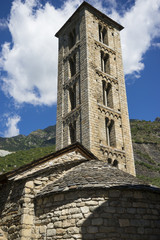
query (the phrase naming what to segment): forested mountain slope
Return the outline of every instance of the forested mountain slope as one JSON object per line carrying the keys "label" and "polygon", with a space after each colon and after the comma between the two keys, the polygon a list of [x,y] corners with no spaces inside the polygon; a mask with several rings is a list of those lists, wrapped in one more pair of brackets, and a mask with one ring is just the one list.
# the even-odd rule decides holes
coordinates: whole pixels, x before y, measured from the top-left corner
{"label": "forested mountain slope", "polygon": [[[132,120],[130,121],[131,127],[133,145],[134,153],[136,168],[137,177],[142,179],[154,185],[160,186],[160,118],[158,118],[153,122],[148,121]],[[51,126],[42,130],[38,130],[33,132],[27,136],[21,135],[15,137],[9,138],[0,138],[0,149],[9,151],[13,151],[15,152],[4,157],[0,157],[0,173],[2,173],[13,169],[39,158],[51,153],[55,151],[55,136],[56,126]]]}

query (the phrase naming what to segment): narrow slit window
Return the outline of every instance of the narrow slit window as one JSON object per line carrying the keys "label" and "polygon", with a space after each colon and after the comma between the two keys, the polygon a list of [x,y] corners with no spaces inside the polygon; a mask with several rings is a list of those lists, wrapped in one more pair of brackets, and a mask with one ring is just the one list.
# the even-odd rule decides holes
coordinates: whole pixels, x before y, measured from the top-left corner
{"label": "narrow slit window", "polygon": [[69,49],[70,49],[75,45],[76,41],[76,32],[74,28],[69,34]]}
{"label": "narrow slit window", "polygon": [[101,26],[100,24],[99,27],[99,41],[107,45],[108,45],[108,36],[107,29],[106,28]]}
{"label": "narrow slit window", "polygon": [[106,72],[104,73],[110,74],[110,70],[109,55],[108,54],[104,54],[104,52],[101,52],[101,71]]}
{"label": "narrow slit window", "polygon": [[70,137],[70,143],[72,144],[76,142],[76,121],[75,121],[69,125]]}
{"label": "narrow slit window", "polygon": [[113,101],[112,90],[112,86],[109,82],[108,84],[104,81],[102,81],[103,95],[103,105],[107,106],[111,108],[113,108]]}
{"label": "narrow slit window", "polygon": [[69,88],[69,107],[70,105],[69,110],[74,110],[72,109],[76,108],[76,84],[72,87],[74,88]]}
{"label": "narrow slit window", "polygon": [[114,122],[113,120],[109,120],[107,117],[105,120],[106,135],[106,142],[108,146],[115,147],[115,135]]}
{"label": "narrow slit window", "polygon": [[76,55],[75,55],[69,59],[70,73],[70,75],[71,77],[75,75],[76,73]]}

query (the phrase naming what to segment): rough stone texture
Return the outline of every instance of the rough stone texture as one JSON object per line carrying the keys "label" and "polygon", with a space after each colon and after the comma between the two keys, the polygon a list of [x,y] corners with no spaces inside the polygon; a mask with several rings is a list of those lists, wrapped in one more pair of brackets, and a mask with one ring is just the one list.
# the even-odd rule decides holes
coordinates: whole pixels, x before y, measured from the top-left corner
{"label": "rough stone texture", "polygon": [[[79,152],[78,156],[73,149],[73,153],[69,151],[69,156],[72,156],[72,164],[68,158],[68,154],[66,153],[54,159],[56,165],[54,166],[35,171],[31,170],[31,174],[28,169],[24,174],[18,174],[8,179],[6,183],[0,182],[0,235],[1,239],[15,240],[58,239],[99,239],[103,240],[112,239],[143,239],[155,239],[159,240],[160,208],[160,190],[143,184],[133,176],[118,169],[110,166],[105,162],[97,160],[86,160]],[[44,164],[40,164],[38,169]]]}
{"label": "rough stone texture", "polygon": [[[121,27],[110,19],[101,14],[85,2],[66,24],[61,29],[56,36],[59,38],[58,82],[57,116],[56,137],[56,146],[57,150],[62,148],[71,143],[70,125],[76,124],[76,141],[80,142],[88,149],[94,153],[101,160],[111,159],[111,165],[116,160],[120,169],[129,173],[135,175],[135,170],[132,145],[131,138],[125,87],[120,40],[120,33]],[[111,86],[110,96],[109,97],[112,102],[112,107],[105,106],[103,100],[103,90],[102,88],[103,82]],[[105,122],[107,117],[109,121],[114,121],[114,127],[110,134],[114,147],[107,144]],[[105,55],[109,55],[109,74],[101,70],[101,51]],[[107,36],[108,40],[105,44],[99,40],[99,25],[107,30]],[[70,74],[70,59],[75,55],[76,72],[72,77]],[[76,34],[75,44],[69,49],[70,37],[70,33],[74,30]],[[70,106],[70,90],[75,92],[75,106],[72,110]]]}
{"label": "rough stone texture", "polygon": [[[95,239],[106,240],[135,240],[160,240],[160,189],[146,185],[134,177],[134,167],[130,139],[126,101],[121,58],[118,25],[102,15],[93,9],[80,8],[67,27],[67,31],[70,31],[72,22],[76,27],[77,37],[75,46],[68,50],[67,35],[60,36],[59,57],[59,79],[58,88],[61,93],[58,97],[58,123],[57,138],[61,148],[67,145],[69,140],[68,129],[68,123],[76,118],[77,139],[94,152],[98,158],[78,143],[69,146],[43,158],[32,162],[16,170],[0,176],[0,240],[59,240],[91,240]],[[102,78],[112,83],[114,95],[113,101],[115,109],[110,109],[102,105],[102,98],[97,101]],[[104,143],[104,122],[105,116],[115,120],[116,148],[108,148]],[[99,53],[101,49],[110,55],[110,76],[105,74],[99,70]],[[64,102],[68,104],[68,87],[76,82],[77,108],[68,113],[69,105],[64,106]],[[84,62],[79,70],[77,63],[76,75],[68,79],[69,73],[68,59],[76,52],[76,62]],[[111,46],[106,46],[98,41],[98,23],[105,25],[108,31],[108,40]],[[112,166],[115,158],[119,161],[119,167],[125,171],[120,170]],[[65,101],[62,101],[62,83],[63,87]],[[110,165],[107,161],[108,156],[111,160]],[[90,10],[98,14],[97,18]],[[125,147],[122,152],[121,146]]]}
{"label": "rough stone texture", "polygon": [[[53,230],[52,239],[84,239],[82,240],[95,239],[107,240],[114,239],[116,240],[121,239],[149,240],[154,239],[158,240],[160,236],[160,194],[148,189],[147,190],[142,186],[138,188],[134,186],[127,188],[123,188],[117,187],[106,190],[100,189],[92,189],[88,190],[84,189],[80,191],[75,190],[70,192],[64,192],[63,201],[55,201],[55,199],[60,194],[52,194],[49,196],[40,196],[36,199],[42,198],[42,204],[36,204],[35,219],[35,226],[37,234],[38,234],[36,239],[45,239],[46,236],[49,237],[49,223],[53,224]],[[46,226],[47,232],[42,234],[40,230],[42,226]],[[47,202],[51,204],[50,207],[46,207],[46,199],[47,197]],[[39,213],[39,209],[44,209],[40,215]],[[79,206],[83,204],[83,208]]]}
{"label": "rough stone texture", "polygon": [[[37,196],[47,194],[51,192],[65,191],[71,189],[93,188],[91,187],[97,188],[102,187],[100,188],[105,188],[123,185],[121,186],[128,185],[136,185],[143,184],[143,182],[131,175],[111,166],[104,162],[96,160],[90,160],[76,166],[69,171],[67,172],[61,177],[58,180],[51,184],[49,184],[39,192],[38,191]],[[62,198],[61,194],[58,196]]]}

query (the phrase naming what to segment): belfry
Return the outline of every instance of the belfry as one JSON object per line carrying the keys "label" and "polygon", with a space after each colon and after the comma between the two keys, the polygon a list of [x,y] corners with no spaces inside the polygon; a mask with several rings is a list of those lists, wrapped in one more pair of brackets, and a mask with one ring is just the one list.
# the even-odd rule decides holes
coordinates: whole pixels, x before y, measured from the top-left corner
{"label": "belfry", "polygon": [[120,32],[123,28],[122,26],[105,15],[84,1],[76,11],[56,34],[59,39],[58,78],[57,122],[56,139],[56,149],[59,150],[75,142],[79,142],[96,156],[100,160],[106,161],[110,164],[135,176],[135,170],[129,120],[123,69],[120,38]]}
{"label": "belfry", "polygon": [[124,80],[119,31],[124,28],[84,1],[77,10],[59,31],[56,35],[59,39],[58,87],[57,132],[57,151],[31,162],[9,172],[0,175],[0,240],[90,240],[121,240],[159,240],[160,232],[160,189],[145,183],[134,176],[135,171],[131,140]]}

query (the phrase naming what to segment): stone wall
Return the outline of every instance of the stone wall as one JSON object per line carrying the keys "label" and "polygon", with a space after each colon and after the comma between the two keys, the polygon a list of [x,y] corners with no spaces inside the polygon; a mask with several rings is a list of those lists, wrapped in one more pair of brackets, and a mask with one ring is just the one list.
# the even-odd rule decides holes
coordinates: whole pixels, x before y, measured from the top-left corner
{"label": "stone wall", "polygon": [[36,216],[35,221],[36,239],[45,239],[49,240],[54,239],[64,239],[68,240],[79,239],[87,240],[91,239],[112,240],[124,239],[147,240],[158,240],[160,236],[160,195],[149,191],[123,188],[121,189],[114,189],[104,190],[100,189],[77,191],[62,193],[39,197],[35,200],[35,214]]}
{"label": "stone wall", "polygon": [[[56,139],[56,150],[60,149],[70,144],[72,138],[72,134],[69,127],[74,124],[75,140],[81,143],[101,160],[111,159],[112,164],[115,160],[118,164],[118,168],[135,176],[135,170],[130,130],[126,95],[122,59],[120,39],[120,31],[122,28],[116,23],[103,16],[97,11],[86,3],[82,3],[81,7],[73,14],[71,18],[62,28],[58,34],[59,42],[58,80],[57,116]],[[110,106],[104,103],[102,86],[104,82],[112,87],[112,93],[110,97],[113,104]],[[107,130],[105,124],[106,118],[114,123],[112,134],[109,135],[114,143],[114,146],[107,141]],[[101,54],[109,56],[109,74],[102,69],[102,61]],[[107,31],[107,42],[104,43],[99,37],[99,25]],[[70,59],[75,56],[76,71],[72,77],[70,74]],[[69,36],[74,30],[76,34],[76,38],[75,42],[71,48],[69,48]],[[70,108],[70,102],[69,91],[74,91],[74,95],[76,99],[74,99],[75,105],[73,109]]]}

